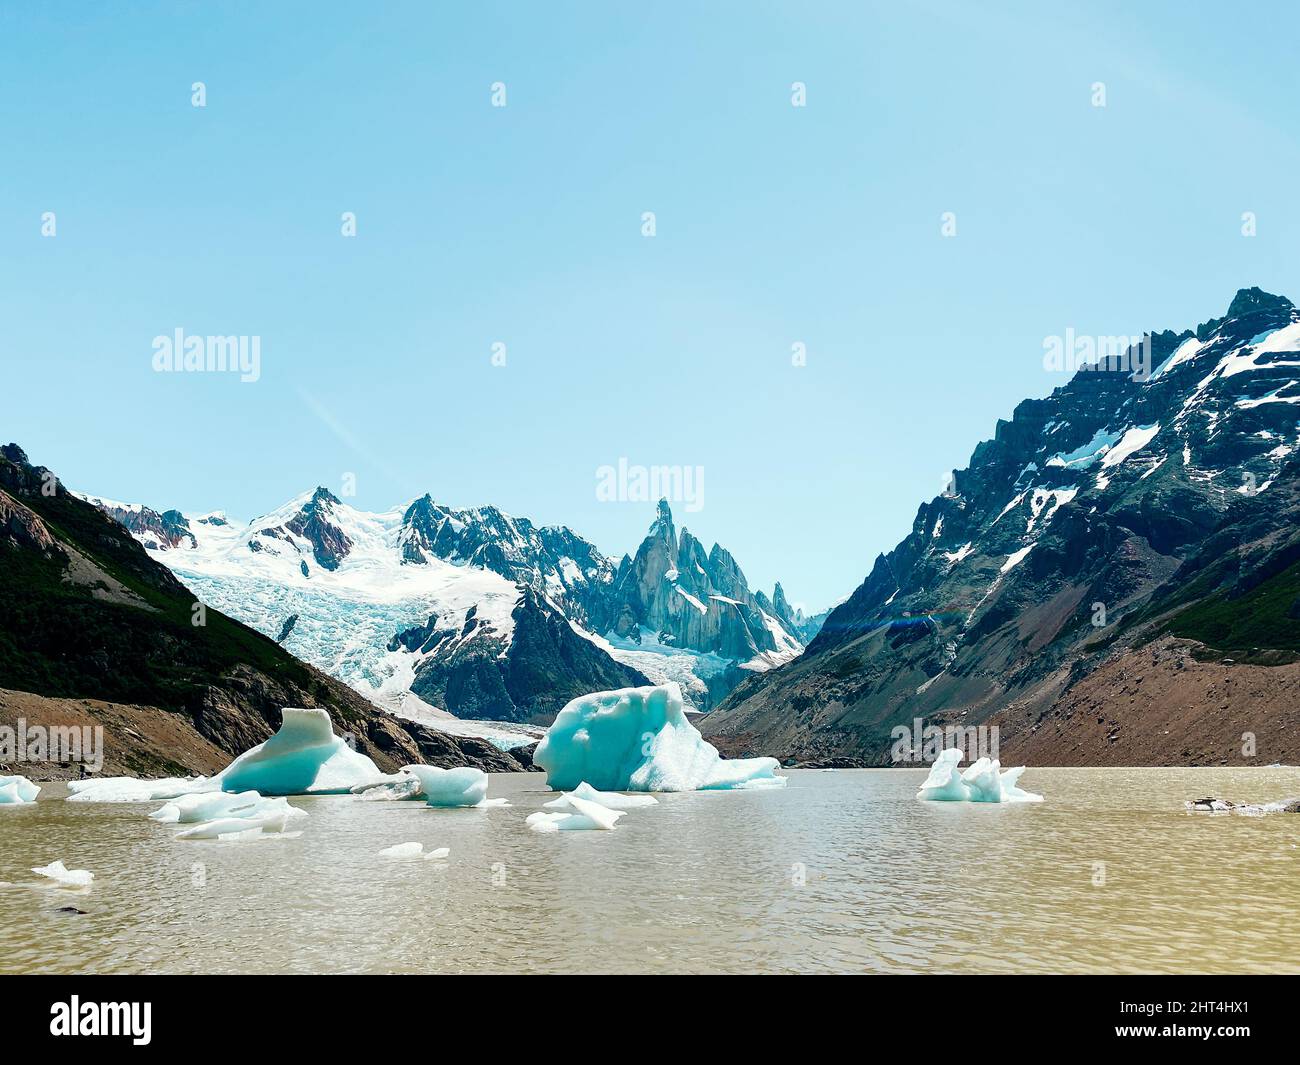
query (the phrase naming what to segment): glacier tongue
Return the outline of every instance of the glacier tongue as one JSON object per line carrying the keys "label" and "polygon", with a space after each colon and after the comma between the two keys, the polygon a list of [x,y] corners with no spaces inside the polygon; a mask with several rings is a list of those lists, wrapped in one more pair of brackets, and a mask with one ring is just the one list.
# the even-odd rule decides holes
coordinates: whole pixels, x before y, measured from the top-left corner
{"label": "glacier tongue", "polygon": [[549,786],[556,790],[574,790],[584,783],[603,791],[680,791],[784,786],[786,779],[777,775],[778,763],[774,758],[723,760],[715,747],[706,742],[684,713],[681,691],[676,683],[595,693],[574,699],[562,709],[535,752],[534,762],[547,773]]}

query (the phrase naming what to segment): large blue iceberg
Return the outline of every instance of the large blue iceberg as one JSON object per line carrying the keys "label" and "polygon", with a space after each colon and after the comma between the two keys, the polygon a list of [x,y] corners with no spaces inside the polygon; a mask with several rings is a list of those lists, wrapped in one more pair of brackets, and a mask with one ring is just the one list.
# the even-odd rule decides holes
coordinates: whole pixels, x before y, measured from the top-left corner
{"label": "large blue iceberg", "polygon": [[786,779],[776,774],[780,764],[773,758],[724,760],[685,716],[680,688],[674,683],[595,693],[574,699],[563,708],[535,751],[534,762],[547,773],[547,783],[552,789],[572,791],[584,783],[603,791],[680,791],[774,787],[784,786]]}
{"label": "large blue iceberg", "polygon": [[334,734],[328,713],[322,709],[283,708],[281,729],[268,740],[237,757],[218,777],[222,792],[254,790],[265,796],[347,793],[358,785],[385,780],[385,776],[370,758],[350,748],[343,739]]}

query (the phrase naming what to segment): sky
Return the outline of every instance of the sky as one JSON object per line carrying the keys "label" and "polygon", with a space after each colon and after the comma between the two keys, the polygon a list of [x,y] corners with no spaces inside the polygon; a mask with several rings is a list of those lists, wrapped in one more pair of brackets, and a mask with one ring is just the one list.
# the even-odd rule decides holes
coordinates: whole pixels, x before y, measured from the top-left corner
{"label": "sky", "polygon": [[[1045,337],[1182,329],[1223,313],[1236,289],[1256,285],[1300,300],[1298,9],[1286,4],[1088,3],[520,3],[33,3],[0,5],[0,433],[76,489],[152,506],[251,518],[318,484],[364,509],[385,510],[426,492],[450,506],[491,504],[543,524],[566,524],[615,557],[636,548],[655,512],[631,484],[600,492],[600,467],[690,470],[697,494],[673,503],[678,525],[731,550],[756,589],[781,580],[791,601],[815,610],[846,597],[1001,418],[1064,381],[1043,367]],[[183,333],[258,338],[259,375],[156,371],[154,340]]]}

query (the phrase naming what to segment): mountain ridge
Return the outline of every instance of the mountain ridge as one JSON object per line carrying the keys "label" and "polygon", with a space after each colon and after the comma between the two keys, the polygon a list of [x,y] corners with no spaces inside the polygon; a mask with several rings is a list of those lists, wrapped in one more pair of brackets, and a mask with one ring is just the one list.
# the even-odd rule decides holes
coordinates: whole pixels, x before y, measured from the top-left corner
{"label": "mountain ridge", "polygon": [[[880,554],[857,589],[833,611],[799,660],[739,685],[701,727],[714,742],[739,754],[758,749],[793,761],[841,758],[889,765],[894,726],[957,719],[969,725],[1003,723],[1010,750],[1059,712],[1083,677],[1171,631],[1159,621],[1161,605],[1198,570],[1215,571],[1213,551],[1258,553],[1260,572],[1289,558],[1285,535],[1241,516],[1280,507],[1289,514],[1300,422],[1300,316],[1289,299],[1242,288],[1223,315],[1192,329],[1148,334],[1151,374],[1134,374],[1124,364],[1081,370],[1045,399],[1026,399],[974,449],[968,467],[955,473],[950,490],[920,505],[910,532],[891,552]],[[1216,591],[1186,592],[1201,611]],[[1209,620],[1196,633],[1208,639]],[[1185,759],[1180,748],[1163,757]]]}

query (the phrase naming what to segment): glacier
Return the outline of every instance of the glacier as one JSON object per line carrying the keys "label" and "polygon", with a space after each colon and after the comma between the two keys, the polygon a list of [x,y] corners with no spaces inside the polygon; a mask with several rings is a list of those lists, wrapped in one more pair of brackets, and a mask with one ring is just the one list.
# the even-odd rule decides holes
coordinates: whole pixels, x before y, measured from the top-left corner
{"label": "glacier", "polygon": [[9,806],[28,805],[35,803],[41,788],[20,774],[9,776],[0,776],[0,806]]}
{"label": "glacier", "polygon": [[773,758],[723,760],[716,748],[705,740],[684,713],[682,694],[677,683],[593,693],[573,699],[561,710],[536,749],[533,762],[547,773],[547,784],[554,790],[575,791],[582,783],[603,791],[669,791],[714,790],[784,786],[786,779],[776,774],[780,764]]}
{"label": "glacier", "polygon": [[370,758],[352,749],[334,733],[327,710],[285,707],[280,730],[268,740],[237,757],[219,776],[221,790],[228,792],[251,790],[271,796],[346,793],[356,786],[387,779]]}
{"label": "glacier", "polygon": [[963,772],[959,772],[958,766],[964,756],[958,748],[949,748],[941,752],[932,765],[928,776],[917,794],[917,799],[929,801],[949,801],[983,803],[1019,803],[1044,801],[1041,795],[1022,790],[1018,785],[1019,778],[1025,770],[1024,766],[1001,770],[999,760],[981,757]]}

